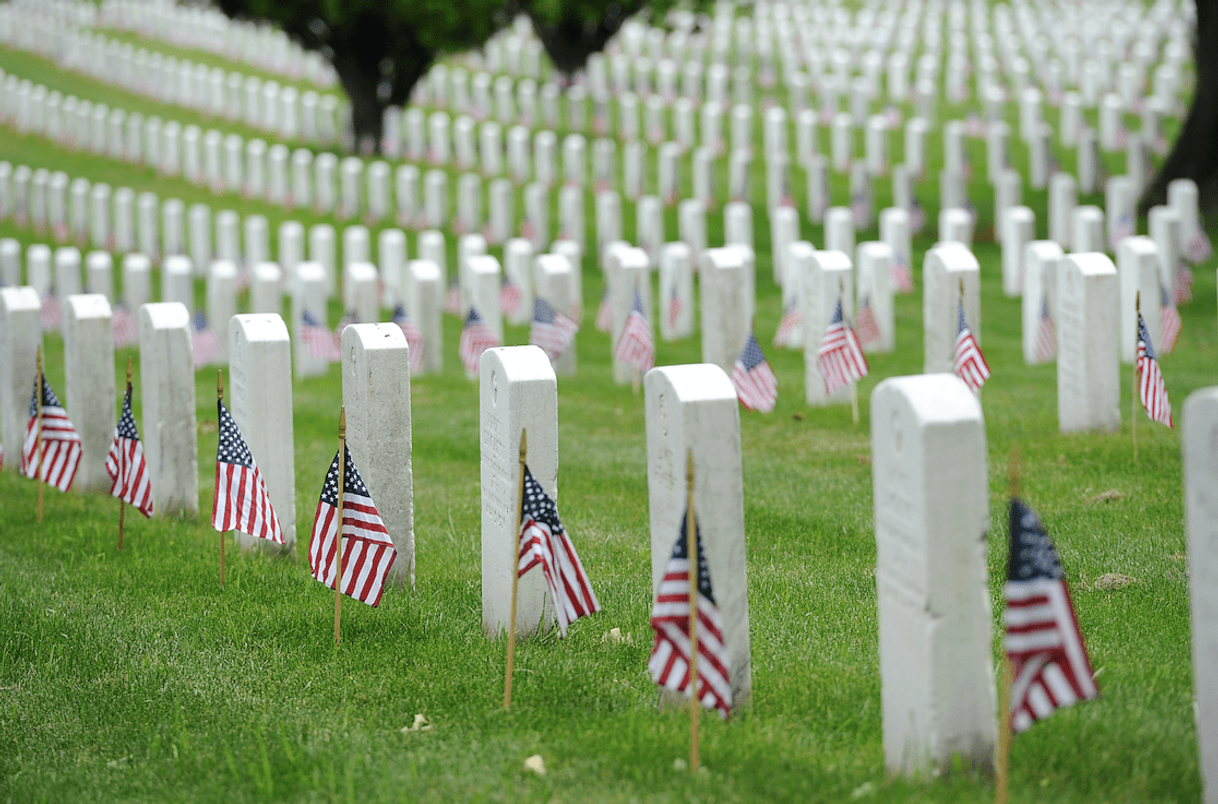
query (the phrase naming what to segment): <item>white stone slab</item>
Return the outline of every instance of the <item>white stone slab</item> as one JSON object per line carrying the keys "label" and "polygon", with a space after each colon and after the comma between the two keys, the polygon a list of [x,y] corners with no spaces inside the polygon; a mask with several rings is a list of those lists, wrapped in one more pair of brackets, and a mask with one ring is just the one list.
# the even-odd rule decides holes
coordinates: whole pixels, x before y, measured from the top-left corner
{"label": "white stone slab", "polygon": [[319,263],[303,262],[297,265],[295,282],[291,289],[292,295],[292,339],[294,346],[294,371],[297,378],[326,374],[329,362],[324,358],[312,354],[302,335],[304,312],[308,312],[319,321],[322,326],[328,326],[326,319],[327,299],[325,270]]}
{"label": "white stone slab", "polygon": [[[536,258],[534,274],[536,296],[551,305],[554,310],[577,320],[580,301],[575,291],[576,286],[572,264],[568,258],[560,254],[551,253],[540,255]],[[556,374],[568,376],[574,375],[576,370],[576,343],[573,339],[571,346],[555,359],[551,361]]]}
{"label": "white stone slab", "polygon": [[1058,263],[1056,325],[1058,341],[1058,411],[1060,432],[1065,433],[1087,430],[1115,431],[1120,429],[1119,312],[1119,284],[1116,268],[1104,253],[1068,254]]}
{"label": "white stone slab", "polygon": [[955,347],[958,328],[958,310],[961,298],[961,282],[963,282],[963,302],[966,319],[976,341],[981,345],[980,286],[980,269],[976,258],[968,248],[958,243],[948,243],[936,246],[926,253],[923,268],[924,373],[953,373],[955,363]]}
{"label": "white stone slab", "polygon": [[861,243],[857,246],[855,263],[857,270],[856,293],[857,302],[856,309],[860,309],[865,301],[869,304],[880,334],[880,341],[863,345],[866,352],[890,353],[895,345],[895,316],[893,297],[895,289],[892,274],[893,250],[887,243],[873,241]]}
{"label": "white stone slab", "polygon": [[832,395],[826,393],[825,381],[817,363],[818,351],[839,299],[842,303],[843,315],[853,323],[855,290],[853,266],[849,255],[841,251],[831,250],[816,251],[808,244],[800,242],[792,245],[790,252],[793,270],[799,270],[801,275],[802,305],[802,318],[804,334],[805,383],[805,398],[809,405],[851,404],[852,392],[849,387],[838,388]]}
{"label": "white stone slab", "polygon": [[1047,308],[1050,319],[1056,322],[1057,277],[1059,264],[1064,252],[1060,245],[1050,240],[1028,242],[1024,248],[1023,263],[1023,283],[1021,309],[1022,331],[1022,344],[1025,363],[1033,365],[1044,361],[1037,356],[1037,336],[1043,310]]}
{"label": "white stone slab", "polygon": [[228,342],[224,334],[228,329],[228,322],[237,311],[238,273],[235,264],[225,261],[216,261],[211,264],[206,281],[207,317],[209,324],[218,336],[220,346],[217,359],[222,362],[228,359]]}
{"label": "white stone slab", "polygon": [[985,539],[989,528],[987,450],[981,405],[963,382],[950,373],[885,379],[871,395],[872,455],[877,561],[882,722],[885,763],[888,773],[919,777],[949,772],[957,758],[984,771],[991,769],[998,729],[992,656],[992,625]]}
{"label": "white stone slab", "polygon": [[702,363],[715,364],[730,374],[742,351],[752,328],[752,321],[746,317],[751,306],[748,297],[750,290],[744,256],[737,248],[707,249],[702,253],[699,266],[699,280],[702,322]]}
{"label": "white stone slab", "polygon": [[444,295],[447,289],[440,269],[433,261],[420,259],[407,262],[410,289],[405,302],[406,311],[418,327],[423,338],[424,347],[423,360],[419,373],[439,373],[443,367],[443,347],[441,317]]}
{"label": "white stone slab", "polygon": [[[626,245],[606,248],[605,265],[606,281],[612,315],[610,349],[612,354],[624,328],[626,320],[633,306],[636,291],[640,297],[644,316],[650,329],[654,332],[654,322],[650,276],[650,263],[644,250]],[[635,368],[614,358],[613,363],[615,383],[630,384],[635,378]]]}
{"label": "white stone slab", "polygon": [[693,279],[693,254],[688,244],[683,242],[665,243],[660,252],[659,279],[659,329],[663,340],[670,342],[693,334],[695,314]]}
{"label": "white stone slab", "polygon": [[1070,249],[1071,226],[1073,211],[1077,203],[1076,183],[1073,176],[1063,172],[1055,174],[1049,181],[1049,196],[1048,211],[1049,239],[1059,243],[1066,250]]}
{"label": "white stone slab", "polygon": [[1027,206],[1015,206],[1007,209],[1001,221],[1002,236],[1002,274],[1004,294],[1009,297],[1020,296],[1023,290],[1023,276],[1024,272],[1023,259],[1026,245],[1035,238],[1035,213]]}
{"label": "white stone slab", "polygon": [[[480,359],[480,390],[482,610],[483,629],[488,637],[499,637],[510,625],[512,576],[516,568],[519,530],[517,497],[520,479],[519,452],[521,431],[527,431],[527,464],[530,472],[552,499],[558,499],[557,475],[558,465],[557,381],[547,355],[536,345],[488,349]],[[542,573],[533,571],[518,580],[515,631],[520,636],[548,630],[554,621],[553,606]]]}
{"label": "white stone slab", "polygon": [[855,230],[853,213],[849,207],[831,207],[825,213],[824,219],[825,233],[825,250],[839,251],[847,255],[853,254],[855,247]]}
{"label": "white stone slab", "polygon": [[1073,253],[1106,252],[1106,239],[1104,233],[1104,213],[1102,209],[1093,205],[1077,206],[1073,211],[1071,226],[1071,249]]}
{"label": "white stone slab", "polygon": [[939,210],[939,243],[958,243],[971,249],[973,236],[973,216],[968,210],[960,207],[952,207]]}
{"label": "white stone slab", "polygon": [[198,461],[195,382],[190,332],[192,316],[186,306],[179,303],[154,303],[142,306],[139,310],[142,423],[139,429],[150,474],[156,513],[165,517],[179,514],[198,515]]}
{"label": "white stone slab", "polygon": [[115,390],[113,334],[110,303],[102,293],[67,296],[64,312],[64,353],[67,409],[72,422],[81,439],[82,455],[72,489],[83,492],[96,491],[109,492],[112,482],[105,468],[106,460],[114,434],[114,404]]}
{"label": "white stone slab", "polygon": [[1163,295],[1164,290],[1160,277],[1158,249],[1154,240],[1144,235],[1124,238],[1117,247],[1117,268],[1120,279],[1120,302],[1119,319],[1121,361],[1127,364],[1135,364],[1137,356],[1137,306],[1140,299],[1142,317],[1157,347],[1160,333]]}
{"label": "white stone slab", "polygon": [[32,390],[36,381],[36,354],[42,343],[41,302],[38,292],[31,286],[0,287],[0,421],[5,455],[14,457],[4,462],[4,468],[17,472],[29,417],[28,410]]}

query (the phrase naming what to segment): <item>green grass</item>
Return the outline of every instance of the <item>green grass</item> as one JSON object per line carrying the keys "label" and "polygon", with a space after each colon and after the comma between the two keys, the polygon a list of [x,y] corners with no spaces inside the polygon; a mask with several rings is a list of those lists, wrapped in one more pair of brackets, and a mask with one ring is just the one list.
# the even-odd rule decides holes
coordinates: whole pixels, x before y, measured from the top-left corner
{"label": "green grass", "polygon": [[[735,801],[984,801],[993,795],[988,782],[962,770],[943,780],[887,781],[881,743],[868,395],[881,378],[921,371],[921,303],[918,295],[897,299],[897,352],[875,356],[860,392],[862,423],[854,427],[847,408],[813,409],[803,403],[803,355],[766,349],[781,384],[774,414],[741,413],[753,679],[753,706],[724,724],[708,713],[702,722],[704,773],[694,776],[676,766],[687,754],[687,718],[658,713],[645,665],[650,646],[649,537],[642,397],[610,382],[609,339],[586,322],[578,344],[579,374],[559,379],[560,507],[605,610],[574,625],[566,641],[550,636],[520,642],[512,712],[502,710],[504,645],[483,638],[480,617],[478,393],[456,361],[457,320],[445,317],[446,370],[412,381],[417,587],[387,592],[378,611],[347,602],[342,646],[332,643],[332,595],[309,577],[304,550],[323,474],[336,447],[339,372],[294,383],[298,539],[295,561],[229,554],[229,584],[218,587],[218,536],[208,525],[215,444],[214,373],[198,373],[201,518],[128,520],[125,547],[115,552],[117,505],[105,496],[49,493],[45,523],[34,521],[35,487],[8,470],[0,479],[0,801],[375,801],[454,800]],[[1002,296],[998,247],[979,242],[983,300],[982,343],[995,374],[983,392],[990,471],[990,585],[996,635],[1005,557],[1006,459],[1013,446],[1021,448],[1024,491],[1058,542],[1101,689],[1100,699],[1058,713],[1013,742],[1013,801],[1196,801],[1201,792],[1194,724],[1179,433],[1139,420],[1140,460],[1134,465],[1129,428],[1130,371],[1123,371],[1123,430],[1117,435],[1058,435],[1054,366],[1025,367],[1019,345],[1019,302]],[[1184,309],[1181,344],[1161,362],[1177,412],[1189,392],[1212,382],[1218,339],[1214,263],[1197,271],[1196,301]],[[197,201],[216,199],[189,184],[0,130],[0,158]],[[765,344],[779,318],[759,160],[754,166],[759,334]],[[660,364],[697,362],[701,348],[696,337],[658,347]],[[98,85],[48,68],[36,79],[85,97]],[[63,392],[62,342],[46,337],[50,379]],[[585,307],[593,311],[604,283],[591,260],[585,262]],[[1119,591],[1098,591],[1093,580],[1105,571],[1127,574],[1137,582]],[[970,187],[984,222],[991,194],[981,178]],[[542,755],[549,773],[541,779],[522,769],[526,756]],[[937,206],[933,171],[921,194],[933,221]],[[402,734],[418,712],[434,723],[431,731]],[[40,238],[4,222],[0,234],[35,243]],[[1044,197],[1025,192],[1045,231]],[[230,195],[219,202],[246,214],[256,207]],[[915,266],[934,239],[930,232],[915,241]],[[4,52],[0,66],[16,73],[19,54]],[[508,343],[526,342],[526,328],[508,327]],[[985,147],[971,140],[972,161],[981,168]],[[721,224],[710,216],[710,243],[722,241]],[[803,236],[821,244],[821,228],[804,224]],[[604,638],[616,626],[627,638],[619,644]],[[284,212],[262,209],[276,225]],[[133,349],[115,355],[118,371]],[[1121,499],[1095,502],[1110,489]]]}

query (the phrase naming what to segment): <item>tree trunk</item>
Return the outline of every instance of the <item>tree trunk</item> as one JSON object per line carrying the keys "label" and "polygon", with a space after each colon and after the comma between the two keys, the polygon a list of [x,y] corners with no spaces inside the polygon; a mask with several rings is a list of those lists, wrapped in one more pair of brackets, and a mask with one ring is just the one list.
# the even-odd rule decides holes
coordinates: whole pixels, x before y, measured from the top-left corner
{"label": "tree trunk", "polygon": [[1144,215],[1152,206],[1166,204],[1168,183],[1174,179],[1187,178],[1197,182],[1202,208],[1213,207],[1218,201],[1218,87],[1218,0],[1196,0],[1197,28],[1194,50],[1196,69],[1195,93],[1187,116],[1170,153],[1155,180],[1148,186],[1139,203],[1139,209]]}
{"label": "tree trunk", "polygon": [[535,32],[556,69],[568,77],[584,67],[589,56],[604,49],[609,40],[619,29],[626,18],[619,12],[610,14],[601,19],[584,19],[575,14],[568,15],[556,23],[541,17],[530,9],[529,14]]}

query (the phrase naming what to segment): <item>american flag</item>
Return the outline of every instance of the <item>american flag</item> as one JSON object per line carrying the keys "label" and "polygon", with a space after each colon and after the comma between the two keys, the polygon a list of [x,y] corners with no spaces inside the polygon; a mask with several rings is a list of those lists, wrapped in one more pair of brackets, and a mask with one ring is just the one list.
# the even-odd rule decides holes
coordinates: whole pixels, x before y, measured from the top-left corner
{"label": "american flag", "polygon": [[1148,416],[1155,421],[1172,428],[1171,406],[1150,336],[1139,312],[1138,318],[1137,369],[1139,377],[1139,396]]}
{"label": "american flag", "polygon": [[1009,513],[1010,542],[1007,580],[1003,590],[1007,605],[1003,618],[1005,627],[1004,646],[1013,671],[1013,684],[1010,692],[1011,728],[1016,733],[1024,731],[1035,721],[1049,716],[1055,709],[1069,706],[1081,699],[1094,699],[1097,694],[1094,678],[1058,554],[1050,537],[1034,512],[1015,496],[1011,498]]}
{"label": "american flag", "polygon": [[460,315],[461,311],[461,296],[458,282],[455,277],[450,284],[446,294],[444,309],[445,312],[453,315]]}
{"label": "american flag", "polygon": [[150,477],[131,407],[132,387],[128,382],[121,415],[116,427],[114,439],[106,461],[106,470],[113,480],[111,495],[134,506],[148,518],[153,514],[154,506]]}
{"label": "american flag", "polygon": [[[689,670],[691,642],[689,628],[691,590],[689,584],[689,556],[687,532],[687,517],[683,517],[679,536],[658,589],[651,616],[651,623],[655,636],[648,667],[654,682],[662,687],[688,696],[692,693]],[[695,528],[698,586],[696,592],[698,653],[697,660],[697,697],[704,707],[717,710],[724,719],[729,716],[733,701],[721,616],[715,601],[708,568],[702,548],[699,529]]]}
{"label": "american flag", "polygon": [[612,328],[612,311],[608,289],[606,288],[602,296],[597,312],[594,324],[595,328],[599,331],[606,332],[611,332]]}
{"label": "american flag", "polygon": [[917,198],[913,197],[909,211],[909,223],[911,234],[917,234],[922,232],[926,225],[927,221],[927,216],[925,210]]}
{"label": "american flag", "polygon": [[640,374],[644,374],[654,366],[655,358],[655,348],[650,329],[644,316],[640,292],[636,289],[633,304],[614,349],[614,358],[637,369]]}
{"label": "american flag", "polygon": [[731,378],[741,404],[747,409],[770,413],[776,405],[777,379],[771,367],[765,358],[753,333],[751,332],[740,356],[734,366]]}
{"label": "american flag", "polygon": [[1114,253],[1122,240],[1135,234],[1135,225],[1132,213],[1127,211],[1120,214],[1114,227],[1110,245]]}
{"label": "american flag", "polygon": [[519,307],[522,301],[522,293],[520,287],[505,276],[503,284],[501,288],[499,300],[500,307],[504,314],[511,316],[515,314]]}
{"label": "american flag", "polygon": [[553,601],[555,613],[562,636],[566,636],[568,625],[576,619],[600,611],[601,607],[582,564],[559,518],[555,502],[547,495],[525,465],[524,476],[518,571],[520,577],[536,566],[541,567]]}
{"label": "american flag", "polygon": [[800,326],[802,318],[801,310],[796,302],[792,301],[787,307],[779,324],[772,342],[777,347],[787,347],[794,346],[791,339],[796,329]]}
{"label": "american flag", "polygon": [[[343,488],[342,533],[343,538],[341,588],[342,593],[374,607],[378,605],[383,591],[384,580],[396,557],[396,550],[348,450],[344,444],[345,460]],[[333,589],[337,572],[338,494],[339,456],[337,452],[325,478],[316,513],[309,549],[310,572],[316,580]]]}
{"label": "american flag", "polygon": [[855,326],[860,344],[864,347],[874,343],[878,343],[883,339],[871,304],[869,295],[864,295],[856,314]]}
{"label": "american flag", "polygon": [[191,339],[194,366],[196,370],[211,364],[219,357],[221,346],[216,332],[210,326],[203,311],[199,309],[193,320]]}
{"label": "american flag", "polygon": [[1175,296],[1177,305],[1184,304],[1192,301],[1192,289],[1194,278],[1192,268],[1181,258],[1176,276],[1175,287]]}
{"label": "american flag", "polygon": [[60,328],[62,321],[62,312],[60,304],[53,290],[41,299],[41,311],[40,313],[41,325],[44,332],[49,332],[56,331]]}
{"label": "american flag", "polygon": [[913,293],[914,287],[914,279],[905,255],[902,250],[894,249],[893,259],[891,263],[891,275],[900,293],[905,294]]}
{"label": "american flag", "polygon": [[865,192],[859,192],[852,196],[851,208],[853,217],[854,225],[856,229],[866,229],[870,227],[872,222],[872,202],[869,194]]}
{"label": "american flag", "polygon": [[675,328],[677,321],[680,316],[682,310],[682,306],[675,283],[671,289],[669,301],[667,309],[667,322],[670,329]]}
{"label": "american flag", "polygon": [[120,302],[114,306],[112,317],[112,327],[114,344],[115,348],[123,348],[138,342],[138,325],[134,315],[126,305]]}
{"label": "american flag", "polygon": [[423,336],[419,328],[406,313],[403,305],[397,305],[391,321],[400,327],[407,340],[409,356],[409,367],[411,374],[418,373],[422,368],[425,348]]}
{"label": "american flag", "polygon": [[235,421],[221,400],[217,400],[219,428],[213,508],[213,526],[218,532],[236,530],[283,545],[284,537],[280,523],[270,501],[263,479]]}
{"label": "american flag", "polygon": [[573,319],[556,310],[545,300],[538,296],[534,298],[534,314],[530,331],[529,342],[542,348],[553,361],[566,352],[573,342],[579,326]]}
{"label": "american flag", "polygon": [[459,344],[459,351],[460,357],[467,371],[472,374],[477,373],[481,355],[487,349],[497,347],[501,345],[498,338],[472,307],[463,327]]}
{"label": "american flag", "polygon": [[1188,260],[1194,264],[1202,263],[1210,259],[1213,254],[1212,244],[1201,222],[1197,222],[1196,229],[1187,242],[1185,248],[1185,254]]}
{"label": "american flag", "polygon": [[1035,357],[1038,362],[1046,362],[1053,359],[1057,353],[1057,345],[1055,325],[1049,314],[1047,300],[1042,299],[1042,303],[1035,344]]}
{"label": "american flag", "polygon": [[1160,310],[1160,351],[1165,354],[1169,354],[1173,351],[1181,330],[1181,319],[1176,305],[1172,304],[1165,287],[1161,293],[1162,302]]}
{"label": "american flag", "polygon": [[21,473],[30,479],[40,475],[41,480],[65,492],[71,487],[80,461],[82,449],[81,441],[58,398],[43,374],[41,378],[42,411],[40,428],[38,413],[38,382],[36,378],[29,408],[30,417],[22,452]]}
{"label": "american flag", "polygon": [[334,339],[333,334],[324,323],[317,318],[308,310],[304,310],[302,317],[301,338],[313,357],[330,362],[338,362],[341,358],[341,353]]}
{"label": "american flag", "polygon": [[818,351],[817,361],[818,369],[824,379],[827,394],[832,394],[840,388],[860,379],[868,374],[868,366],[855,333],[844,320],[842,302],[840,296],[834,314],[825,333]]}
{"label": "american flag", "polygon": [[979,347],[966,322],[962,301],[958,302],[958,329],[956,342],[954,371],[972,391],[976,392],[983,386],[990,375],[990,370]]}
{"label": "american flag", "polygon": [[336,359],[341,359],[341,339],[343,330],[352,324],[359,323],[358,317],[354,310],[350,310],[345,313],[336,326],[332,336],[335,344],[335,348],[339,355]]}

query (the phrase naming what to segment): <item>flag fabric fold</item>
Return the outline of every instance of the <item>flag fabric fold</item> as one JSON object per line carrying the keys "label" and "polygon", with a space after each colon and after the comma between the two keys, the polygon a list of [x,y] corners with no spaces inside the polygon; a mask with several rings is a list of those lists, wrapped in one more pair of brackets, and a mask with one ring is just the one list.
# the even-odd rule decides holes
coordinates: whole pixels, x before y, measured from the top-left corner
{"label": "flag fabric fold", "polygon": [[525,465],[518,565],[518,573],[521,578],[531,569],[540,565],[552,598],[556,616],[562,636],[566,636],[569,624],[576,619],[600,611],[601,607],[578,555],[559,518],[556,504],[544,491]]}
{"label": "flag fabric fold", "polygon": [[644,316],[640,293],[636,288],[633,304],[614,349],[614,359],[636,368],[640,374],[644,374],[655,365],[655,348],[649,325]]}
{"label": "flag fabric fold", "polygon": [[220,532],[235,530],[279,544],[286,543],[281,526],[270,500],[265,484],[252,455],[235,421],[221,400],[217,400],[219,428],[213,507],[213,527]]}
{"label": "flag fabric fold", "polygon": [[138,322],[135,316],[125,303],[119,302],[114,306],[112,314],[112,323],[113,339],[115,348],[123,348],[138,342],[139,333],[138,328]]}
{"label": "flag fabric fold", "polygon": [[792,301],[786,307],[773,339],[773,345],[777,347],[796,347],[800,345],[792,340],[802,321],[802,314],[798,303]]}
{"label": "flag fabric fold", "polygon": [[1046,362],[1056,357],[1057,351],[1057,345],[1055,325],[1049,313],[1047,299],[1042,299],[1042,303],[1035,341],[1035,357],[1040,362]]}
{"label": "flag fabric fold", "polygon": [[868,375],[869,369],[857,337],[844,318],[842,300],[839,296],[834,312],[817,353],[817,363],[819,372],[824,380],[827,394],[832,394],[841,388]]}
{"label": "flag fabric fold", "polygon": [[500,292],[499,301],[501,310],[505,315],[512,316],[516,313],[522,303],[523,297],[520,287],[505,276],[503,282]]}
{"label": "flag fabric fold", "polygon": [[557,359],[570,348],[579,329],[579,325],[571,318],[556,310],[545,300],[538,296],[534,296],[534,314],[531,325],[529,343],[541,347],[553,361]]}
{"label": "flag fabric fold", "polygon": [[[43,374],[40,390],[36,378],[29,407],[29,420],[21,458],[21,473],[30,478],[39,477],[43,481],[65,493],[70,489],[81,459],[82,447],[80,438],[58,398]],[[41,389],[42,399],[41,434],[38,413],[38,394]]]}
{"label": "flag fabric fold", "polygon": [[1173,351],[1181,330],[1181,319],[1176,305],[1172,303],[1166,289],[1162,287],[1162,302],[1160,310],[1160,339],[1159,344],[1161,353],[1169,354]]}
{"label": "flag fabric fold", "polygon": [[594,324],[595,328],[599,331],[608,333],[612,331],[612,311],[609,300],[609,291],[606,289],[599,304]]}
{"label": "flag fabric fold", "polygon": [[978,345],[968,326],[964,313],[962,299],[958,303],[958,327],[955,354],[954,371],[974,393],[979,391],[990,375],[990,370]]}
{"label": "flag fabric fold", "polygon": [[407,340],[409,356],[409,367],[412,375],[417,373],[422,369],[425,350],[424,339],[420,329],[405,311],[404,306],[399,304],[395,309],[392,319],[393,323],[399,326]]}
{"label": "flag fabric fold", "polygon": [[1170,403],[1161,371],[1151,339],[1140,312],[1138,316],[1137,368],[1140,400],[1149,418],[1169,427],[1173,426]]}
{"label": "flag fabric fold", "polygon": [[766,359],[753,333],[750,332],[744,348],[733,369],[731,378],[741,404],[747,409],[770,413],[775,407],[777,391],[777,380],[772,368]]}
{"label": "flag fabric fold", "polygon": [[501,346],[499,339],[478,314],[476,309],[471,308],[461,333],[459,345],[459,351],[460,357],[467,371],[475,375],[478,371],[481,354],[487,349]]}
{"label": "flag fabric fold", "polygon": [[1007,606],[1003,615],[1005,629],[1004,648],[1013,671],[1010,699],[1011,723],[1003,725],[1017,733],[1027,730],[1035,721],[1048,717],[1054,710],[1097,696],[1094,676],[1074,611],[1066,579],[1056,548],[1036,514],[1019,497],[1011,497],[1009,512],[1010,543],[1007,580],[1003,588]]}
{"label": "flag fabric fold", "polygon": [[396,557],[396,551],[373,501],[352,460],[349,449],[344,445],[345,456],[343,509],[340,516],[338,509],[339,455],[337,451],[326,475],[315,516],[309,550],[310,569],[314,578],[329,588],[334,589],[337,570],[337,536],[341,517],[343,538],[341,593],[374,607],[378,605],[383,591],[384,581]]}
{"label": "flag fabric fold", "polygon": [[210,325],[203,311],[199,309],[194,316],[191,333],[191,342],[194,368],[197,370],[213,363],[220,357],[221,347],[218,335]]}
{"label": "flag fabric fold", "polygon": [[871,304],[869,295],[864,295],[856,312],[855,321],[856,334],[861,346],[866,347],[872,344],[878,344],[883,339]]}
{"label": "flag fabric fold", "polygon": [[[651,623],[654,633],[653,649],[648,664],[652,680],[661,687],[688,696],[692,693],[689,664],[692,647],[689,628],[691,591],[689,581],[688,515],[681,520],[680,533],[657,591],[651,615]],[[710,577],[701,542],[699,529],[695,528],[695,546],[697,586],[693,596],[696,602],[698,647],[696,696],[704,707],[718,711],[725,720],[729,716],[733,701],[721,616],[715,600]]]}
{"label": "flag fabric fold", "polygon": [[328,327],[308,309],[303,311],[300,335],[311,355],[316,358],[330,362],[338,362],[341,358],[340,349]]}
{"label": "flag fabric fold", "polygon": [[133,506],[148,518],[154,513],[151,479],[131,407],[132,387],[128,384],[121,413],[116,427],[114,439],[107,457],[106,469],[112,480],[111,495]]}

